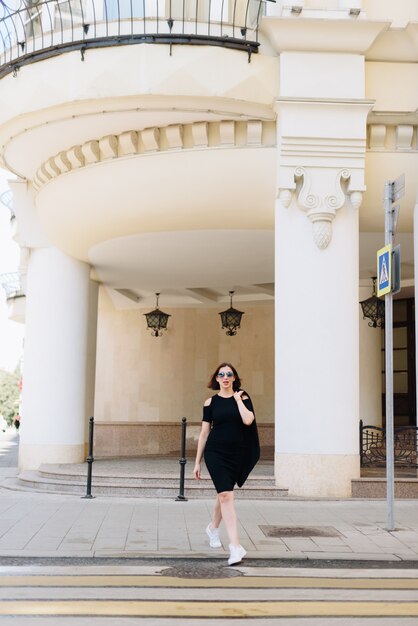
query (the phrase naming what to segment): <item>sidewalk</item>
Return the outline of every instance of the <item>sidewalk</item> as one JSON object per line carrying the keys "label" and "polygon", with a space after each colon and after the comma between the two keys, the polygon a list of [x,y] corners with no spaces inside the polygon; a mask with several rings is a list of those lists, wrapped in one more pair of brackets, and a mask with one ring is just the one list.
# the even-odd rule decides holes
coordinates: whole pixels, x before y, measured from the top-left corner
{"label": "sidewalk", "polygon": [[[205,529],[210,519],[213,500],[190,500],[186,502],[153,498],[121,498],[99,496],[89,501],[74,495],[44,494],[12,491],[4,488],[2,484],[4,477],[18,472],[6,461],[14,447],[1,434],[0,443],[0,557],[103,557],[214,558],[227,559],[227,540],[224,528],[221,528],[222,549],[209,549]],[[241,542],[248,552],[246,562],[251,559],[286,559],[311,560],[316,559],[396,561],[418,561],[418,502],[409,500],[396,502],[395,511],[396,530],[392,532],[386,532],[386,501],[380,500],[237,500],[237,509]],[[10,451],[4,454],[5,443]]]}
{"label": "sidewalk", "polygon": [[0,468],[3,472],[3,475],[6,474],[5,468],[13,468],[17,467],[18,461],[18,455],[19,435],[17,430],[13,427],[6,429],[4,432],[0,429]]}

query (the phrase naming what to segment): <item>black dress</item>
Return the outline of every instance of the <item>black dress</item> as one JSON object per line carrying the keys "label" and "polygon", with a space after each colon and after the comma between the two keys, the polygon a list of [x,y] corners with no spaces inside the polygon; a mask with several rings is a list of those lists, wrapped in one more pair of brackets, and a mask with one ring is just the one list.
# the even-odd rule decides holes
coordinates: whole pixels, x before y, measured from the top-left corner
{"label": "black dress", "polygon": [[[211,428],[204,451],[204,457],[206,465],[217,492],[232,491],[235,485],[242,486],[253,468],[259,459],[260,453],[258,434],[255,419],[249,427],[243,423],[236,401],[233,397],[224,398],[217,394],[212,397],[210,406],[204,406],[203,421],[211,423]],[[248,398],[243,401],[246,408],[253,412],[252,399]]]}

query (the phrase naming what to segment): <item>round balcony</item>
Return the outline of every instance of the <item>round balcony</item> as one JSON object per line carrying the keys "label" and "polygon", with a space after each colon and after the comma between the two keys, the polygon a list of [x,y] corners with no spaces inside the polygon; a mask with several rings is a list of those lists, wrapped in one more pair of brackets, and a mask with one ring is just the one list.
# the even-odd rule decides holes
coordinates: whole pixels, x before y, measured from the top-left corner
{"label": "round balcony", "polygon": [[260,17],[263,13],[264,0],[40,0],[9,0],[0,4],[0,78],[9,73],[16,73],[24,65],[73,50],[80,50],[83,58],[88,49],[143,43],[162,43],[172,45],[185,44],[220,46],[245,51],[250,55],[258,49],[258,26]]}
{"label": "round balcony", "polygon": [[[277,81],[277,58],[258,54],[258,24],[265,11],[263,0],[83,0],[46,0],[39,2],[25,1],[1,6],[0,77],[10,94],[10,101],[0,112],[0,138],[3,166],[32,183],[37,214],[50,241],[68,254],[92,264],[101,280],[112,285],[154,289],[153,285],[200,288],[240,284],[244,272],[251,283],[271,284],[273,269],[273,228],[275,185],[275,115],[270,106]],[[209,277],[215,247],[219,255],[235,255],[238,266]],[[242,258],[241,250],[250,246],[264,260],[256,272],[250,257]],[[164,263],[148,263],[151,250],[162,260],[162,250],[174,260],[170,265],[171,277]],[[166,232],[177,233],[167,242]]]}

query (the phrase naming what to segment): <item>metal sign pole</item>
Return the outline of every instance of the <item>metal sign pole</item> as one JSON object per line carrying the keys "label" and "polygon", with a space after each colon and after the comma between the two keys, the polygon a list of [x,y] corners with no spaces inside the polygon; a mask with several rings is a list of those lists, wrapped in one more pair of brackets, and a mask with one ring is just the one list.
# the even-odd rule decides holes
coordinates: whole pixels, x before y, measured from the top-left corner
{"label": "metal sign pole", "polygon": [[[390,531],[394,530],[394,427],[393,404],[393,299],[392,290],[385,295],[385,362],[386,384],[386,470],[387,492],[387,530]],[[393,244],[392,214],[393,192],[393,185],[392,181],[386,181],[384,202],[385,210],[385,245]]]}

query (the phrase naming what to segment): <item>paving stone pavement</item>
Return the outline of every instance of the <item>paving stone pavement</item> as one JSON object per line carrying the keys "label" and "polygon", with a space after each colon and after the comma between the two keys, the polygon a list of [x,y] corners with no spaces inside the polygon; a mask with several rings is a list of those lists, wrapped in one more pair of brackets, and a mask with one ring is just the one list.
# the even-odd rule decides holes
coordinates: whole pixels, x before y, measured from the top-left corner
{"label": "paving stone pavement", "polygon": [[[4,478],[17,473],[16,463],[18,438],[15,431],[0,434],[0,556],[7,557],[173,557],[226,559],[228,538],[221,527],[222,549],[210,549],[204,530],[210,519],[213,502],[209,500],[190,500],[186,502],[155,498],[122,498],[99,496],[91,500],[85,500],[76,495],[44,494],[9,490],[4,487]],[[241,543],[248,552],[248,563],[256,559],[371,561],[418,561],[418,502],[411,500],[397,501],[395,507],[396,529],[390,533],[386,529],[386,502],[382,500],[338,500],[302,499],[294,500],[282,498],[278,500],[238,500],[237,507]]]}

